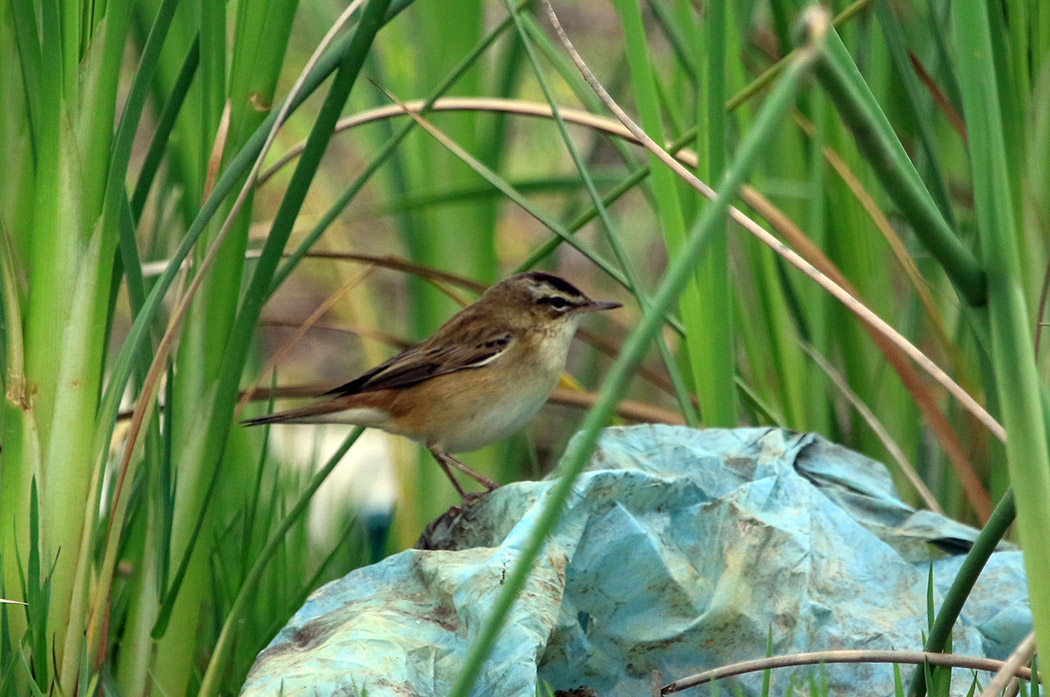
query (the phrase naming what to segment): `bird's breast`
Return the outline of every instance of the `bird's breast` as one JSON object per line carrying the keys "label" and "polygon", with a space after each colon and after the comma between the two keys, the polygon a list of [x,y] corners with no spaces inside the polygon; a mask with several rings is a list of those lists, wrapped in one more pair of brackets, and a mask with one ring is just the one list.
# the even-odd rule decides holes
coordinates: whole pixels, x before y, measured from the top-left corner
{"label": "bird's breast", "polygon": [[557,383],[565,361],[558,363],[547,358],[533,355],[531,359],[520,359],[512,363],[514,356],[507,356],[508,365],[498,367],[485,377],[490,389],[475,391],[473,398],[467,392],[461,396],[470,405],[458,411],[462,418],[445,432],[442,445],[450,452],[468,452],[505,438],[520,430],[539,410],[546,402]]}

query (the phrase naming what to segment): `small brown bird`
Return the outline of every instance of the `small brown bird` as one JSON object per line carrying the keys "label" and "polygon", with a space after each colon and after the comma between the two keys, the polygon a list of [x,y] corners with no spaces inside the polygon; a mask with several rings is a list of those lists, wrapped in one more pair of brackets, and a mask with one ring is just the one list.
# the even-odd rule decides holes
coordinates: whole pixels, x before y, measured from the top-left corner
{"label": "small brown bird", "polygon": [[491,491],[499,485],[457,461],[450,453],[468,452],[504,438],[520,429],[547,401],[565,367],[569,346],[583,314],[621,307],[620,303],[593,301],[564,279],[543,272],[528,272],[510,277],[488,289],[476,302],[461,310],[426,340],[402,352],[351,381],[322,395],[324,399],[307,405],[242,422],[247,425],[274,423],[337,423],[373,427],[424,443],[462,497],[469,499],[449,468],[460,469]]}

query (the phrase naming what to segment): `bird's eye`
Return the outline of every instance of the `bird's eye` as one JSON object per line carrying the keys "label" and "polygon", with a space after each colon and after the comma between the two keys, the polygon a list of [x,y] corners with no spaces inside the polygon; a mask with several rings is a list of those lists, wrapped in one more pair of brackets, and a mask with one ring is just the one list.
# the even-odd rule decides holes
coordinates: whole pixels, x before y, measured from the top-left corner
{"label": "bird's eye", "polygon": [[549,299],[550,304],[557,309],[562,309],[567,308],[568,304],[567,300],[562,297],[555,296],[555,297]]}

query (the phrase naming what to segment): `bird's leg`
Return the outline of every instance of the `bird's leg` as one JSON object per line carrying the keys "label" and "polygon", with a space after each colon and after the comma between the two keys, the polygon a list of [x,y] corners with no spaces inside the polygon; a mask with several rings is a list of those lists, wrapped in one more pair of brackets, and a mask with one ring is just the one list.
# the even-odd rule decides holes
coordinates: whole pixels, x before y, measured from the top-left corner
{"label": "bird's leg", "polygon": [[429,450],[450,481],[455,489],[462,499],[466,500],[469,496],[462,488],[458,481],[452,473],[448,464],[439,453],[433,450]]}
{"label": "bird's leg", "polygon": [[448,469],[449,465],[465,473],[483,486],[489,491],[499,488],[499,484],[472,469],[446,453],[434,449],[430,449],[431,453],[443,468],[451,479],[451,473]]}

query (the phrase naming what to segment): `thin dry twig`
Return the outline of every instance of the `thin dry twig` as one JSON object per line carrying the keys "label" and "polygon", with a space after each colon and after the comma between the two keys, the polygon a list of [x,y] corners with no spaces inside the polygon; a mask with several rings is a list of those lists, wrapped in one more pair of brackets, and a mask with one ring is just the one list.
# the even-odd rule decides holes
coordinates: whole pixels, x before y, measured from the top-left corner
{"label": "thin dry twig", "polygon": [[[938,365],[884,320],[860,302],[851,294],[734,206],[729,206],[729,216],[787,261],[812,279],[865,322],[884,334],[949,392],[1002,442],[1006,439],[1005,429],[971,396],[948,376]],[[543,5],[560,41],[585,80],[601,100],[645,147],[681,178],[707,198],[714,200],[716,193],[670,155],[646,134],[611,97],[590,70],[569,39],[548,0],[543,0]]]}
{"label": "thin dry twig", "polygon": [[[994,672],[1003,668],[1007,662],[982,657],[915,651],[869,650],[839,650],[835,651],[811,652],[771,657],[732,664],[686,677],[662,687],[661,694],[670,694],[720,679],[778,668],[837,663],[883,663],[944,666]],[[1012,674],[1026,680],[1031,680],[1031,670],[1019,665]]]}
{"label": "thin dry twig", "polygon": [[[485,290],[485,285],[459,276],[430,268],[393,255],[372,255],[359,253],[318,250],[311,250],[304,256],[315,259],[329,259],[347,261],[357,261],[416,275],[430,281],[438,281],[453,284],[479,293]],[[147,278],[161,275],[169,262],[168,260],[159,260],[143,264],[143,276]],[[255,259],[261,257],[261,250],[250,249],[245,252],[245,259]],[[284,252],[281,257],[292,257],[291,253]]]}
{"label": "thin dry twig", "polygon": [[[313,323],[312,329],[357,336],[393,346],[399,350],[410,347],[411,343],[393,335],[373,328],[357,324],[344,325],[321,321]],[[302,320],[265,316],[259,321],[259,326],[297,329],[302,325]]]}
{"label": "thin dry twig", "polygon": [[[676,425],[685,425],[684,419],[679,413],[653,405],[633,400],[620,400],[616,412],[618,416],[627,420],[638,423],[662,423]],[[549,403],[584,409],[590,409],[597,400],[598,392],[572,390],[560,387],[555,389],[549,399]]]}
{"label": "thin dry twig", "polygon": [[949,123],[960,137],[965,146],[968,142],[968,138],[963,118],[947,98],[914,53],[909,50],[908,55],[914,71],[929,92],[934,102],[942,112]]}
{"label": "thin dry twig", "polygon": [[288,353],[327,312],[339,299],[363,281],[375,271],[376,266],[369,266],[345,281],[341,286],[328,296],[304,321],[299,324],[291,337],[269,358],[264,366],[239,399],[234,411],[234,418],[238,418],[244,408],[254,395],[265,376],[281,362]]}
{"label": "thin dry twig", "polygon": [[944,513],[937,500],[908,461],[902,450],[867,404],[852,390],[844,376],[822,355],[808,342],[800,341],[800,346],[828,377],[839,391],[843,394],[869,426],[930,510],[940,514]]}
{"label": "thin dry twig", "polygon": [[[551,113],[548,104],[496,98],[471,98],[445,97],[436,101],[427,111],[460,110],[503,110],[498,104],[515,105],[528,105],[523,108],[512,106],[505,110],[509,113],[550,117]],[[726,105],[727,111],[733,111],[751,98],[772,81],[795,54],[794,49],[750,83],[748,87],[727,101]],[[403,114],[402,109],[391,106],[383,106],[346,117],[339,121],[335,129],[336,133],[366,123]],[[299,154],[306,143],[302,141],[277,160],[260,175],[256,185],[261,186],[278,170]],[[596,119],[602,123],[594,128],[604,128],[610,121],[581,110],[559,107],[559,111],[566,121],[586,125],[587,120]],[[872,0],[856,0],[837,15],[831,23],[835,26],[840,26],[865,10]],[[413,100],[405,103],[410,111],[419,113],[426,100]],[[483,102],[491,106],[482,106]]]}
{"label": "thin dry twig", "polygon": [[210,196],[223,159],[228,136],[231,118],[231,99],[226,99],[211,152],[207,164],[205,181],[202,196],[202,201],[206,201]]}
{"label": "thin dry twig", "polygon": [[[550,104],[518,99],[482,97],[444,97],[437,100],[427,111],[431,112],[454,111],[483,111],[549,119],[554,118]],[[333,131],[337,133],[366,124],[412,113],[421,114],[427,100],[412,100],[404,102],[402,106],[394,104],[374,108],[340,119]],[[633,141],[631,133],[619,123],[583,110],[559,106],[558,111],[565,121]],[[295,145],[270,165],[259,176],[256,186],[261,186],[279,170],[300,155],[305,146],[305,139]],[[687,156],[695,165],[696,155],[690,152]]]}
{"label": "thin dry twig", "polygon": [[[616,413],[620,418],[637,423],[664,423],[674,425],[684,425],[684,420],[678,413],[653,405],[633,400],[622,400],[618,406]],[[316,397],[329,387],[319,384],[281,386],[274,389],[268,388],[256,388],[252,390],[242,390],[239,394],[239,399],[253,401],[266,401],[270,399],[299,399]],[[548,403],[563,406],[588,410],[597,401],[597,393],[557,387],[549,398]],[[125,410],[118,413],[118,422],[132,418],[134,410]]]}
{"label": "thin dry twig", "polygon": [[[933,394],[919,377],[912,363],[896,343],[873,326],[862,321],[861,325],[897,375],[919,410],[926,418],[932,431],[955,471],[968,501],[983,524],[990,516],[992,508],[989,496],[976,473],[964,447],[937,403]],[[823,272],[854,297],[859,297],[851,283],[824,253],[781,211],[774,206],[758,191],[749,188],[742,191],[743,197],[755,210],[774,226],[800,255]]]}
{"label": "thin dry twig", "polygon": [[[953,367],[957,367],[959,363],[959,353],[948,337],[944,327],[944,319],[937,306],[929,284],[922,275],[916,263],[884,213],[860,180],[832,147],[823,146],[823,157],[862,206],[890,247],[892,252],[914,288],[931,321],[933,331],[938,343],[946,353]],[[794,115],[795,121],[806,135],[812,138],[815,131],[813,124],[806,118],[796,111]]]}
{"label": "thin dry twig", "polygon": [[1035,636],[1034,631],[1026,636],[1015,649],[1004,664],[983,689],[979,697],[996,697],[1001,694],[1011,680],[1016,679],[1018,669],[1029,663],[1035,652]]}

